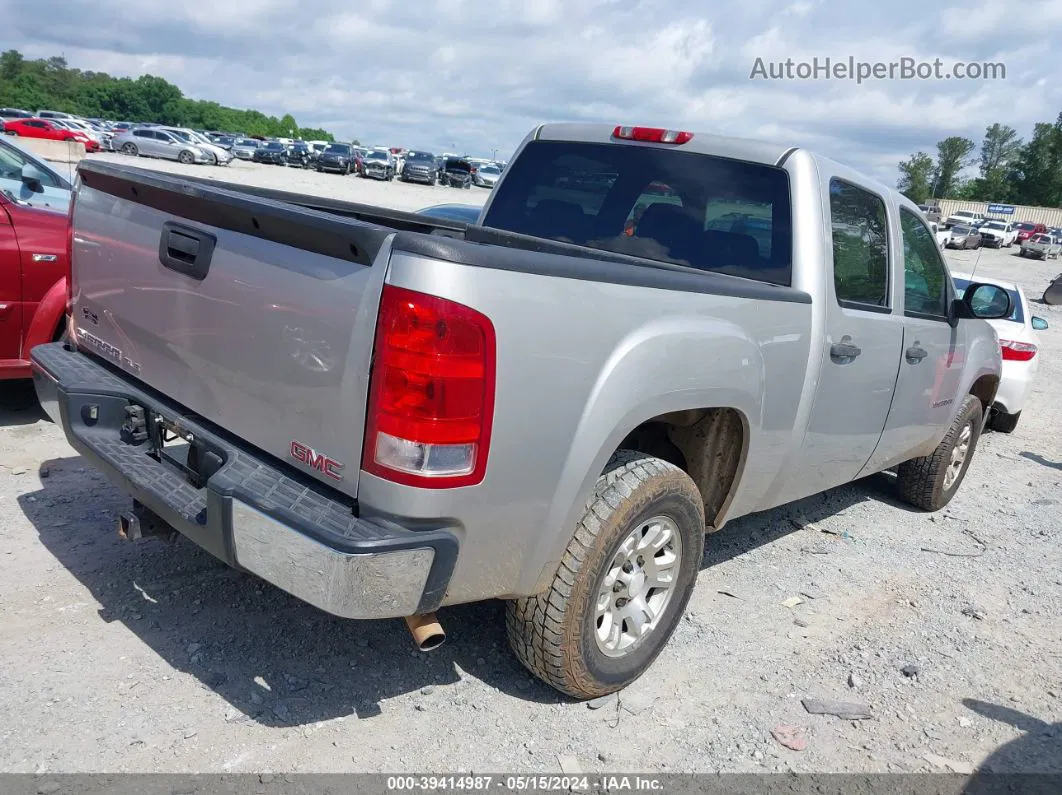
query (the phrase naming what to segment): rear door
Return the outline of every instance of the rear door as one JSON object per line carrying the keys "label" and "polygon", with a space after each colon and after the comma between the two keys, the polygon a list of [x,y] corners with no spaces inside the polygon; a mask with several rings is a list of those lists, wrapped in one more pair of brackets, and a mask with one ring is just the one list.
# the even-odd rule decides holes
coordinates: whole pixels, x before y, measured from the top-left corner
{"label": "rear door", "polygon": [[894,304],[891,262],[897,255],[890,244],[889,218],[882,195],[848,177],[823,176],[823,189],[829,197],[827,213],[832,250],[828,281],[823,369],[804,442],[805,473],[799,484],[804,494],[814,493],[855,479],[870,458],[879,441],[892,401],[903,339],[903,322]]}
{"label": "rear door", "polygon": [[930,231],[914,212],[902,207],[899,212],[903,252],[903,349],[896,386],[896,392],[879,448],[867,467],[867,472],[876,471],[910,457],[913,453],[926,454],[939,442],[959,408],[958,402],[965,357],[965,324],[959,323],[953,328],[948,321],[948,308],[955,294],[953,283]]}

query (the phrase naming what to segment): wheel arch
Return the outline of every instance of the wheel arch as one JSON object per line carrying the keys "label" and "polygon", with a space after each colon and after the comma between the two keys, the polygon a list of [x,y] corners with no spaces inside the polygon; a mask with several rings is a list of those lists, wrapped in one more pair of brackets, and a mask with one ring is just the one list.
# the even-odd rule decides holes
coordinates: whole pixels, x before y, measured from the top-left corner
{"label": "wheel arch", "polygon": [[55,282],[48,290],[38,304],[26,334],[23,347],[23,358],[27,358],[30,350],[37,345],[54,341],[65,318],[67,294],[67,277],[63,276]]}

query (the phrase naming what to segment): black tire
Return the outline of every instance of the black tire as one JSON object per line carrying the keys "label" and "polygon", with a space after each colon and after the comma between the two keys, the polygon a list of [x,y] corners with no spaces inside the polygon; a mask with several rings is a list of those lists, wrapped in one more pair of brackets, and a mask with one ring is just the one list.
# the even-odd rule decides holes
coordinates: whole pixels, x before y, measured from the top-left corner
{"label": "black tire", "polygon": [[1011,433],[1016,429],[1021,415],[1021,411],[1011,414],[999,411],[994,413],[990,418],[989,424],[992,430],[1001,433]]}
{"label": "black tire", "polygon": [[[960,410],[948,431],[932,454],[904,462],[897,469],[897,482],[900,498],[909,504],[927,511],[937,511],[948,504],[961,485],[973,457],[982,427],[983,411],[980,401],[971,394],[963,398]],[[945,488],[945,480],[953,460],[952,455],[966,428],[970,429],[966,452],[954,481]]]}
{"label": "black tire", "polygon": [[120,151],[128,156],[134,156],[134,157],[139,155],[139,150],[135,143],[127,142],[121,146],[121,150]]}
{"label": "black tire", "polygon": [[195,156],[188,150],[184,150],[179,153],[178,158],[178,162],[186,165],[193,164],[195,160]]}
{"label": "black tire", "polygon": [[[658,656],[679,622],[693,590],[703,554],[705,524],[703,500],[691,478],[675,465],[639,452],[622,450],[613,455],[597,483],[549,588],[540,594],[507,602],[506,633],[514,654],[535,676],[560,691],[576,698],[593,698],[620,690],[643,674]],[[681,552],[674,577],[674,590],[662,607],[656,624],[622,656],[606,656],[598,641],[597,594],[606,575],[617,563],[622,544],[635,532],[648,533],[650,520],[658,516],[670,520]],[[673,541],[655,553],[654,558],[671,548]],[[652,599],[653,590],[644,592]]]}

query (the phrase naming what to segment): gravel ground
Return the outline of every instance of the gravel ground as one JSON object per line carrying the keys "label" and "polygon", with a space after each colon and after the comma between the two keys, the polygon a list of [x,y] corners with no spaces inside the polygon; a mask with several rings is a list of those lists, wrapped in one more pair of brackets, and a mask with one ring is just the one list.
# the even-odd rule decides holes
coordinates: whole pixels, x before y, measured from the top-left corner
{"label": "gravel ground", "polygon": [[[956,500],[944,512],[927,516],[899,505],[884,474],[739,521],[708,539],[704,568],[687,614],[671,644],[643,680],[605,703],[574,704],[526,675],[506,650],[499,603],[448,609],[439,615],[450,633],[447,644],[429,655],[415,651],[401,621],[352,623],[328,616],[251,577],[231,572],[188,542],[128,544],[117,540],[114,518],[127,500],[76,456],[56,427],[44,419],[23,384],[0,384],[0,770],[16,772],[149,771],[173,772],[520,771],[812,771],[817,772],[962,771],[981,764],[994,770],[1062,771],[1062,556],[1060,552],[1062,311],[1033,303],[1053,327],[1041,335],[1043,360],[1033,396],[1014,435],[986,434]],[[487,192],[415,187],[239,163],[217,176],[412,209],[441,201],[482,199]],[[1062,265],[1026,262],[1010,252],[948,253],[954,268],[1017,278],[1035,299]],[[807,714],[803,698],[863,702],[872,717],[858,720]],[[183,167],[141,160],[173,172]]]}

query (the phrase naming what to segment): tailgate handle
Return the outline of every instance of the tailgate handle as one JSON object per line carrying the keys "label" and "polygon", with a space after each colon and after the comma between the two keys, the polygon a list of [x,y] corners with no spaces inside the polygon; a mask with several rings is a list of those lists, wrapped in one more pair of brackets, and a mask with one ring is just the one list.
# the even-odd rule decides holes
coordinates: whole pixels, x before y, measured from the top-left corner
{"label": "tailgate handle", "polygon": [[203,280],[208,273],[212,256],[216,243],[216,237],[211,234],[173,222],[167,222],[163,225],[159,248],[159,259],[163,266],[198,280]]}

